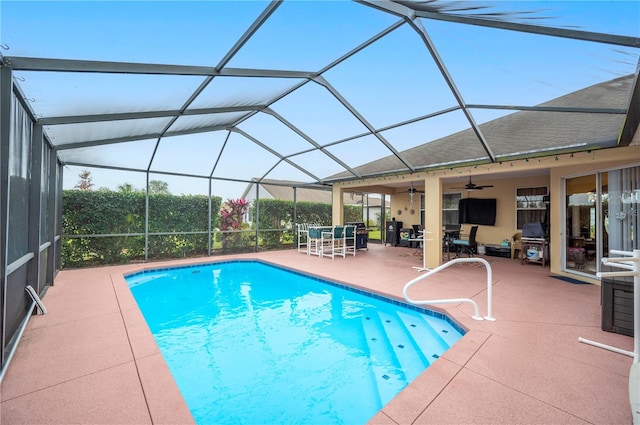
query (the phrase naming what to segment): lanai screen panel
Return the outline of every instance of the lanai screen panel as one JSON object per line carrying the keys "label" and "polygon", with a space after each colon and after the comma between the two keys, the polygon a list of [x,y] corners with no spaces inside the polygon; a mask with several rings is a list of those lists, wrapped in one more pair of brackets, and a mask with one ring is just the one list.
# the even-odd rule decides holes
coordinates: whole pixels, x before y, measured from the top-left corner
{"label": "lanai screen panel", "polygon": [[216,160],[212,176],[217,178],[249,181],[248,176],[261,176],[265,174],[280,161],[280,157],[244,135],[236,132],[233,132],[228,139],[220,156]]}
{"label": "lanai screen panel", "polygon": [[163,137],[158,145],[149,168],[153,171],[159,171],[182,174],[209,177],[213,169],[215,163],[224,145],[228,132],[223,130],[219,131],[191,134],[168,137]]}
{"label": "lanai screen panel", "polygon": [[78,2],[46,1],[42,2],[2,1],[2,43],[9,45],[11,55],[33,57],[166,64],[212,66],[220,61],[265,8],[265,2],[185,1]]}
{"label": "lanai screen panel", "polygon": [[[232,132],[229,141],[213,161],[214,178],[246,181],[264,176],[285,176],[309,182],[330,181],[336,174],[348,178],[471,162],[496,161],[487,148],[502,156],[515,155],[525,146],[543,152],[579,145],[590,136],[577,133],[566,141],[563,119],[569,129],[590,118],[602,120],[603,135],[593,133],[593,142],[608,146],[620,132],[633,84],[621,81],[621,90],[580,98],[581,89],[637,72],[640,53],[639,2],[458,2],[441,0],[430,2],[295,2],[2,2],[1,51],[36,118],[40,120],[63,161],[75,164],[122,167],[171,173],[186,169],[187,159],[210,146],[196,142],[185,151],[164,138],[187,133]],[[545,123],[557,123],[558,128],[517,129],[522,146],[505,145],[515,130],[506,124],[527,115],[547,114]],[[616,43],[589,42],[565,38],[594,36],[576,31],[598,31],[595,38]],[[19,67],[21,57],[40,69]],[[197,174],[205,173],[206,165],[197,164]],[[274,110],[290,127],[269,114]],[[48,57],[72,62],[47,62]]]}
{"label": "lanai screen panel", "polygon": [[310,149],[315,149],[316,147],[312,140],[306,139],[300,134],[275,117],[267,113],[260,112],[238,125],[238,128],[250,134],[258,135],[261,141],[267,144],[280,153],[286,156]]}
{"label": "lanai screen panel", "polygon": [[[24,91],[33,102],[33,106],[42,117],[57,117],[176,110],[203,81],[203,77],[197,76],[158,75],[114,73],[72,72],[16,71],[15,75]],[[78,63],[78,69],[83,64]]]}
{"label": "lanai screen panel", "polygon": [[345,1],[286,1],[281,3],[268,20],[229,63],[230,67],[249,68],[286,69],[301,71],[319,71],[331,63],[399,20],[398,18],[379,12],[358,3]]}
{"label": "lanai screen panel", "polygon": [[104,144],[108,144],[110,140],[115,139],[158,137],[169,123],[171,119],[167,117],[153,118],[135,119],[112,121],[101,121],[95,122],[52,125],[47,126],[46,130],[54,145],[62,147],[66,145],[80,143],[91,145],[92,142],[100,142]]}
{"label": "lanai screen panel", "polygon": [[[295,87],[305,80],[298,78],[287,78],[257,77],[253,76],[241,77],[216,76],[198,96],[189,107],[189,109],[216,107],[245,106],[253,106],[257,107],[266,105],[272,102],[277,98]],[[252,74],[248,70],[246,74]]]}
{"label": "lanai screen panel", "polygon": [[[453,133],[469,129],[470,125],[468,120],[460,110],[455,110],[450,112],[422,119],[418,121],[409,123],[380,132],[381,135],[392,144],[395,149],[401,152],[411,148],[417,145],[422,145],[441,138]],[[415,158],[409,157],[412,162],[415,162]],[[424,164],[414,163],[419,166]]]}
{"label": "lanai screen panel", "polygon": [[416,32],[405,24],[365,49],[328,71],[324,77],[377,129],[447,109],[458,105],[426,47]]}
{"label": "lanai screen panel", "polygon": [[314,82],[305,85],[273,105],[273,109],[278,113],[283,116],[297,128],[319,144],[324,145],[335,142],[354,135],[368,131],[366,126],[360,121],[334,96],[324,87]]}
{"label": "lanai screen panel", "polygon": [[[324,176],[336,174],[340,173],[344,171],[346,172],[344,166],[337,162],[324,152],[320,150],[315,149],[295,155],[290,158],[293,162],[297,164],[314,175]],[[301,179],[298,181],[309,181],[306,179]],[[354,175],[350,173],[346,173],[350,176]]]}
{"label": "lanai screen panel", "polygon": [[[510,31],[506,35],[504,30],[444,22],[429,22],[425,23],[439,51],[465,102],[471,104],[526,106],[534,106],[598,83],[617,77],[634,73],[638,63],[638,51],[633,49],[577,40]],[[594,99],[590,107],[603,106]],[[594,64],[594,58],[600,59]]]}
{"label": "lanai screen panel", "polygon": [[[266,175],[258,177],[270,180],[283,181],[289,181],[308,182],[310,178],[309,174],[314,174],[311,170],[303,167],[297,168],[290,163],[285,161],[281,161],[272,169]],[[295,164],[299,166],[301,165],[296,161]],[[322,174],[315,174],[317,176],[322,176]]]}
{"label": "lanai screen panel", "polygon": [[[341,143],[328,146],[326,149],[337,157],[342,159],[353,167],[356,167],[367,163],[379,158],[389,155],[391,151],[376,136],[368,135]],[[397,157],[393,157],[381,171],[396,171],[400,170],[404,171],[408,170],[407,165]]]}
{"label": "lanai screen panel", "polygon": [[[209,178],[201,178],[151,173],[149,175],[150,186],[154,185],[162,187],[166,182],[166,187],[169,193],[173,195],[199,195],[208,196],[209,190]],[[212,196],[221,196],[221,193],[212,193]],[[165,227],[164,231],[168,231]],[[200,230],[207,230],[205,229],[197,229]],[[153,183],[154,181],[159,183]]]}
{"label": "lanai screen panel", "polygon": [[168,130],[167,134],[175,134],[185,132],[195,131],[200,129],[210,131],[215,131],[233,126],[237,122],[249,116],[251,112],[245,111],[243,112],[228,112],[208,114],[184,115],[178,117]]}
{"label": "lanai screen panel", "polygon": [[152,156],[157,140],[153,139],[148,139],[139,141],[118,143],[71,149],[59,150],[58,154],[62,162],[80,165],[84,164],[105,167],[123,168],[143,171],[147,169],[149,161]]}

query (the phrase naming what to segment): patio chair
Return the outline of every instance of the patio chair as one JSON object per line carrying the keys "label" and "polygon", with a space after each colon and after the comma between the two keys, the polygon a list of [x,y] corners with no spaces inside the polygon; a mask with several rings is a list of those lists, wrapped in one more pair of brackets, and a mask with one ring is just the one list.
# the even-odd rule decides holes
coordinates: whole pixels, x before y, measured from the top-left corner
{"label": "patio chair", "polygon": [[296,225],[297,229],[298,247],[298,252],[304,252],[309,254],[309,229],[312,227],[319,227],[320,225],[316,223],[300,223]]}
{"label": "patio chair", "polygon": [[521,239],[522,235],[522,232],[518,232],[513,235],[511,245],[511,252],[512,250],[511,258],[515,259],[519,257],[522,245]]}
{"label": "patio chair", "polygon": [[461,224],[446,224],[443,229],[443,237],[442,242],[443,252],[446,252],[447,256],[447,260],[450,260],[450,253],[452,249],[456,249],[453,245],[453,240],[460,239],[460,234]]}
{"label": "patio chair", "polygon": [[357,227],[354,225],[346,225],[344,229],[344,237],[342,255],[344,258],[348,254],[355,256],[357,251],[356,235]]}
{"label": "patio chair", "polygon": [[297,246],[298,252],[304,252],[308,254],[309,248],[308,249],[309,229],[309,224],[305,223],[300,223],[302,224],[297,224]]}
{"label": "patio chair", "polygon": [[322,237],[323,227],[317,226],[311,226],[308,228],[307,249],[307,255],[316,255],[321,256],[322,252]]}
{"label": "patio chair", "polygon": [[456,257],[457,258],[465,252],[471,257],[472,257],[477,248],[476,237],[478,226],[472,226],[471,230],[468,236],[468,239],[455,239],[452,241],[453,245],[457,248]]}
{"label": "patio chair", "polygon": [[342,255],[341,252],[344,247],[344,226],[334,226],[333,228],[326,230],[321,231],[320,257],[330,257],[334,259],[336,255]]}

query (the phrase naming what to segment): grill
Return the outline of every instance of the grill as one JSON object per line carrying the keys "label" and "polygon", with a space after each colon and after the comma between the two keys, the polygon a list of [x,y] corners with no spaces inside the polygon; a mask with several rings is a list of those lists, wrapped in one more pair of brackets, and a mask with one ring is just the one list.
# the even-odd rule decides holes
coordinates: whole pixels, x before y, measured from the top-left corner
{"label": "grill", "polygon": [[355,236],[356,250],[363,249],[368,250],[367,243],[368,245],[368,230],[364,222],[350,222],[345,224],[349,225],[356,226]]}
{"label": "grill", "polygon": [[540,222],[534,222],[530,223],[523,224],[522,234],[521,238],[522,242],[544,242],[546,239],[544,230]]}
{"label": "grill", "polygon": [[544,229],[540,222],[532,222],[523,225],[521,241],[521,262],[540,262],[544,268],[546,264],[549,254],[548,250],[548,246]]}

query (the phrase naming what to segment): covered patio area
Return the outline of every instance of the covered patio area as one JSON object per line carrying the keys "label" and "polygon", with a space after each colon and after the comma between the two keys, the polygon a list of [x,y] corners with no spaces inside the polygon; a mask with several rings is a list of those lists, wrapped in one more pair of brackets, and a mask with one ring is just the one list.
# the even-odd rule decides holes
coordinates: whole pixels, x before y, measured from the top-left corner
{"label": "covered patio area", "polygon": [[[577,342],[582,337],[629,350],[633,348],[632,338],[600,330],[600,286],[572,283],[552,277],[549,268],[505,258],[484,257],[493,269],[493,322],[472,320],[473,309],[466,304],[441,307],[469,331],[464,337],[369,421],[376,424],[432,423],[437,424],[535,423],[554,424],[622,424],[631,422],[627,379],[632,358]],[[194,422],[124,280],[122,274],[147,268],[230,259],[217,257],[155,263],[61,271],[43,298],[48,314],[32,316],[1,385],[1,422],[13,424],[51,424],[90,423],[99,424],[190,423]],[[404,284],[421,273],[414,268],[423,264],[412,248],[370,245],[368,251],[359,251],[355,257],[324,259],[288,250],[234,256],[238,258],[255,258],[400,299]],[[471,298],[479,304],[483,316],[487,311],[486,271],[478,264],[456,264],[411,289],[413,298]]]}

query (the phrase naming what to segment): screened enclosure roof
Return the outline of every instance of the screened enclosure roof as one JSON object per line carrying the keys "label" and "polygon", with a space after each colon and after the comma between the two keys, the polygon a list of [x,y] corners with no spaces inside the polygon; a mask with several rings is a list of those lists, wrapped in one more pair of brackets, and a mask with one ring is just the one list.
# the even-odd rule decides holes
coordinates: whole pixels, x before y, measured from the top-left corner
{"label": "screened enclosure roof", "polygon": [[63,164],[209,178],[233,182],[280,180],[316,185],[379,175],[500,161],[505,159],[628,144],[638,124],[637,111],[632,119],[626,117],[639,101],[637,90],[640,52],[640,2],[561,1],[467,2],[438,0],[432,1],[348,1],[48,2],[2,1],[1,6],[2,67],[12,70],[17,94],[41,125]]}

